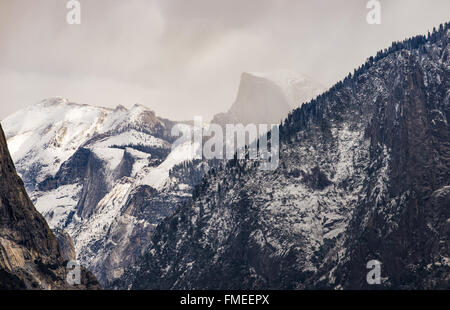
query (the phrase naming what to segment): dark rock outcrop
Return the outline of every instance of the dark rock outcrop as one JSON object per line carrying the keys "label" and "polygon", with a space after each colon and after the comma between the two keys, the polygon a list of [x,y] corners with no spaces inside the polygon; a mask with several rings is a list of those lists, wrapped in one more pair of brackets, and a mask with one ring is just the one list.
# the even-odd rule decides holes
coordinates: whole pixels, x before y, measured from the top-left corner
{"label": "dark rock outcrop", "polygon": [[56,229],[53,231],[57,239],[63,256],[65,260],[69,261],[72,260],[76,260],[76,254],[73,241],[69,234],[65,231],[60,229]]}
{"label": "dark rock outcrop", "polygon": [[67,284],[65,279],[66,275],[65,261],[61,249],[55,236],[48,226],[44,218],[36,211],[25,190],[23,182],[17,174],[9,153],[3,131],[0,126],[0,289],[73,289],[100,288],[99,284],[91,274],[84,269],[82,273],[82,285],[76,286],[71,286]]}

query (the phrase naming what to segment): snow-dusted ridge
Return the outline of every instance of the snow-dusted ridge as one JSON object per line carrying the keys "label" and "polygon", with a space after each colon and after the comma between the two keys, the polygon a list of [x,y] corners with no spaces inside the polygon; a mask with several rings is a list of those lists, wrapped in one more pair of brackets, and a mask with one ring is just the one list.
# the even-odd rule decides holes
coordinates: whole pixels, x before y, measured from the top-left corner
{"label": "snow-dusted ridge", "polygon": [[[192,147],[188,141],[171,152],[172,139],[170,131],[174,123],[157,117],[154,112],[141,105],[135,105],[130,109],[120,106],[112,109],[73,103],[66,99],[57,97],[44,100],[20,110],[2,121],[12,156],[18,171],[22,176],[30,196],[38,209],[45,217],[51,227],[65,229],[73,239],[79,260],[94,272],[103,283],[121,274],[121,270],[133,259],[133,252],[141,252],[141,246],[133,243],[138,239],[145,243],[151,234],[153,227],[176,206],[178,201],[190,196],[191,184],[183,184],[170,177],[170,171],[174,166],[191,159]],[[138,204],[129,202],[142,196],[142,190],[146,188],[152,189],[154,196],[165,195],[166,203],[149,215],[145,215],[146,211]],[[157,197],[142,197],[146,199]]]}
{"label": "snow-dusted ridge", "polygon": [[[94,137],[103,134],[114,131],[120,131],[124,125],[139,121],[143,113],[154,113],[144,107],[137,105],[128,110],[123,107],[112,109],[73,103],[66,99],[58,97],[44,100],[14,113],[2,121],[11,154],[15,162],[19,172],[23,175],[28,189],[32,189],[38,183],[50,176],[55,176],[61,165],[73,155],[77,149]],[[111,137],[113,143],[125,143],[127,139],[142,143],[149,143],[148,139],[154,139],[154,144],[161,143],[155,137],[142,137],[146,134],[141,132],[141,136],[133,137],[139,134],[135,130]],[[36,177],[28,176],[27,173],[33,173]]]}

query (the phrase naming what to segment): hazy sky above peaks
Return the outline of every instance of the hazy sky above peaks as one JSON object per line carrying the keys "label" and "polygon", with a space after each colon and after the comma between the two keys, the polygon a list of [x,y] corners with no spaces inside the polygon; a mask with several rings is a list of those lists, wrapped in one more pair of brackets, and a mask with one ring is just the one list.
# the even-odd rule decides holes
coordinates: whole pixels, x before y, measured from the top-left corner
{"label": "hazy sky above peaks", "polygon": [[382,25],[370,25],[366,23],[367,0],[347,0],[343,1],[315,0],[81,0],[81,25],[70,25],[66,23],[67,0],[0,0],[0,119],[28,105],[49,97],[61,96],[80,103],[110,107],[121,104],[129,107],[138,102],[154,110],[158,115],[176,120],[189,120],[195,115],[202,115],[209,120],[215,113],[226,111],[235,99],[241,73],[247,71],[266,72],[288,69],[306,74],[327,87],[332,85],[381,49],[388,47],[392,41],[401,40],[416,34],[423,34],[439,24],[450,20],[450,0],[380,0],[382,8]]}

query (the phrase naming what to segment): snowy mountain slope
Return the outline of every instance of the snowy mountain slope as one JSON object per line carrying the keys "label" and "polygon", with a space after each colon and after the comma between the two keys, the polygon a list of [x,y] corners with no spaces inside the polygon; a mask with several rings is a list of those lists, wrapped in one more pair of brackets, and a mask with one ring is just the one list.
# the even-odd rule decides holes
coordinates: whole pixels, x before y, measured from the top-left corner
{"label": "snowy mountain slope", "polygon": [[[149,111],[144,107],[136,105],[129,111],[120,106],[115,110],[72,103],[62,98],[51,98],[30,106],[13,114],[2,121],[5,128],[5,134],[19,172],[25,178],[27,189],[33,189],[36,184],[42,182],[45,178],[55,175],[62,164],[82,146],[93,138],[113,132],[123,132],[126,126],[139,125],[139,122],[148,121],[151,126],[155,126],[156,117],[153,112]],[[104,146],[137,142],[149,145],[155,145],[163,143],[147,133],[146,130],[151,130],[150,126],[141,132],[133,130],[111,137],[112,141],[104,140],[95,145],[91,142],[92,147],[104,148]]]}
{"label": "snowy mountain slope", "polygon": [[[193,197],[157,227],[150,247],[137,265],[129,268],[112,287],[138,289],[358,289],[450,289],[450,241],[449,236],[450,202],[450,22],[427,37],[421,36],[394,43],[392,47],[378,54],[328,91],[290,114],[281,127],[280,163],[276,171],[262,171],[250,160],[231,160],[225,168],[211,170],[196,189]],[[373,286],[367,282],[367,263],[374,259],[381,262],[381,284]]]}
{"label": "snowy mountain slope", "polygon": [[[18,168],[19,173],[23,175],[28,189],[33,189],[36,184],[42,181],[49,175],[55,175],[61,164],[65,161],[86,141],[94,134],[103,130],[103,125],[110,111],[105,109],[94,107],[71,104],[66,99],[54,98],[39,103],[17,112],[3,120],[5,132],[12,155]],[[32,179],[32,183],[27,182]]]}
{"label": "snowy mountain slope", "polygon": [[[187,142],[171,151],[171,144],[175,138],[170,135],[171,128],[175,123],[156,117],[154,113],[144,107],[136,105],[129,110],[119,106],[114,110],[71,103],[65,99],[55,98],[40,102],[14,114],[3,121],[18,169],[38,210],[43,214],[52,228],[65,230],[73,239],[78,259],[98,275],[99,280],[104,283],[119,275],[122,269],[136,257],[142,246],[136,240],[144,244],[152,232],[152,227],[168,215],[178,202],[189,197],[192,184],[184,184],[170,177],[170,169],[192,158],[193,145]],[[150,190],[153,196],[162,196],[162,198],[151,197],[156,202],[142,201],[136,204],[137,197],[146,193],[146,189]],[[159,206],[149,213],[144,208],[152,203]],[[133,202],[132,206],[128,205],[129,200]]]}

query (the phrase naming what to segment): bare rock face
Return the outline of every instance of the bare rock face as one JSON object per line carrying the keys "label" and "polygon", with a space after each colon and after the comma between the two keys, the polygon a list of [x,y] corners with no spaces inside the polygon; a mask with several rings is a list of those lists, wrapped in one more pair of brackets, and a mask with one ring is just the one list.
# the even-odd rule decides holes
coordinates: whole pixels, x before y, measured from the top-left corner
{"label": "bare rock face", "polygon": [[230,124],[279,124],[288,114],[293,109],[308,101],[321,93],[323,89],[321,85],[311,79],[290,71],[283,70],[281,71],[267,74],[261,73],[242,73],[241,80],[236,100],[231,107],[228,112],[217,114],[211,122],[221,125]]}
{"label": "bare rock face", "polygon": [[73,241],[69,234],[65,231],[60,229],[56,229],[53,231],[57,239],[63,255],[64,259],[68,261],[72,260],[76,260],[76,253]]}
{"label": "bare rock face", "polygon": [[0,288],[5,289],[75,289],[100,288],[99,284],[91,274],[83,269],[82,276],[82,285],[72,287],[66,283],[65,261],[57,240],[44,219],[35,209],[26,192],[22,180],[17,174],[13,163],[10,157],[3,131],[0,126],[0,275]]}

